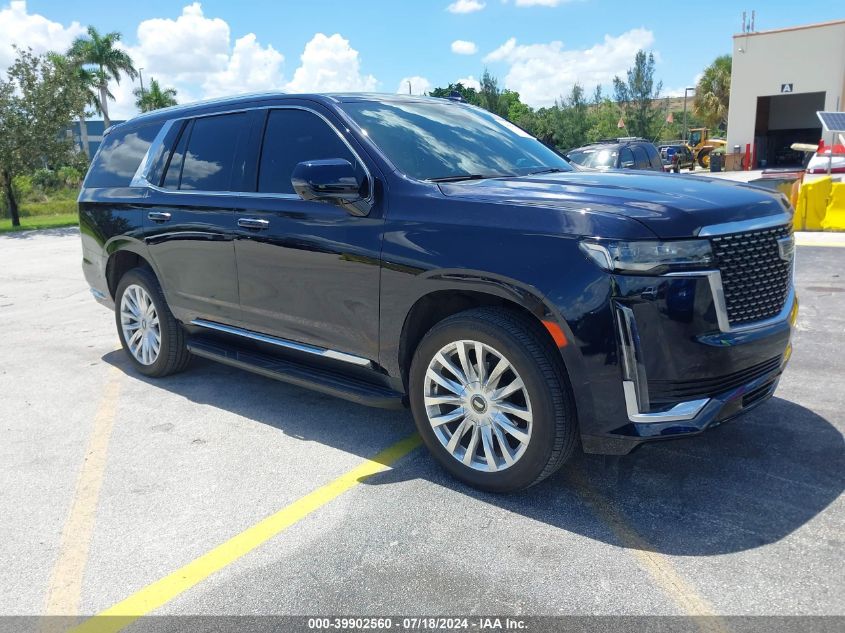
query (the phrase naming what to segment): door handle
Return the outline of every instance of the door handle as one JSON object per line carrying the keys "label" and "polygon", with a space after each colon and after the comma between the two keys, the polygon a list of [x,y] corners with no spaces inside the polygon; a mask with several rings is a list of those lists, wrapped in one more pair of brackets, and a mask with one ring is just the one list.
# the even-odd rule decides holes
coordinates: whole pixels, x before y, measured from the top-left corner
{"label": "door handle", "polygon": [[255,230],[264,230],[268,228],[270,224],[268,220],[261,219],[255,218],[239,218],[237,222],[239,227]]}
{"label": "door handle", "polygon": [[168,222],[171,218],[171,213],[167,212],[162,212],[152,211],[148,213],[148,219],[154,222]]}

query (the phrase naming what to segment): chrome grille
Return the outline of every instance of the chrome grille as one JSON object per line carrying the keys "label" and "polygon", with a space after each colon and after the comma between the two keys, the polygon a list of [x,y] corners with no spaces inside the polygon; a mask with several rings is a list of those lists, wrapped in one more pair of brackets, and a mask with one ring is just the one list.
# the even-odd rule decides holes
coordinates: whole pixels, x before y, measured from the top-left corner
{"label": "chrome grille", "polygon": [[781,258],[777,240],[791,235],[792,229],[789,224],[772,228],[712,237],[711,241],[715,260],[721,274],[728,318],[731,327],[770,318],[779,314],[784,307],[789,291],[792,263]]}

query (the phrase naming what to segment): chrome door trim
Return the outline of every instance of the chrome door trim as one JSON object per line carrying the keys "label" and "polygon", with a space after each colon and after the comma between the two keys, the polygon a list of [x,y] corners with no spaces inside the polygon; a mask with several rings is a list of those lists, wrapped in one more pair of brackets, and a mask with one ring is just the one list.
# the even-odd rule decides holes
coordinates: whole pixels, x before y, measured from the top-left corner
{"label": "chrome door trim", "polygon": [[373,368],[373,362],[365,358],[339,351],[318,347],[248,330],[198,318],[191,321],[191,325],[239,336],[253,340],[297,351],[344,362],[363,367]]}

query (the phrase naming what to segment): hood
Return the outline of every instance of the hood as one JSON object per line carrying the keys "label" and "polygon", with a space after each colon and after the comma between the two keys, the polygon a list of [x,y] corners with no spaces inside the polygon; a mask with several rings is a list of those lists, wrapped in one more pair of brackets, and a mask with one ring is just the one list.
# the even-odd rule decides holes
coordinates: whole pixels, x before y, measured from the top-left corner
{"label": "hood", "polygon": [[440,184],[443,195],[485,202],[546,207],[564,210],[582,210],[628,217],[641,223],[660,238],[682,238],[696,236],[701,228],[705,226],[782,214],[786,210],[778,194],[755,187],[707,177],[625,171],[575,171],[562,173]]}

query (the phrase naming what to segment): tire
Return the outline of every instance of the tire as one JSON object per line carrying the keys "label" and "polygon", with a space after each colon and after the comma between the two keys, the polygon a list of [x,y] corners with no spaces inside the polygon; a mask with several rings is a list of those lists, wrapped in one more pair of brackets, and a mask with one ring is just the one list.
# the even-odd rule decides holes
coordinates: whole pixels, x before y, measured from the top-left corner
{"label": "tire", "polygon": [[700,151],[698,155],[698,164],[704,169],[709,169],[710,165],[710,149],[705,148]]}
{"label": "tire", "polygon": [[[474,487],[491,492],[509,492],[534,485],[558,470],[570,457],[577,443],[577,418],[570,385],[560,355],[547,340],[540,325],[515,312],[499,308],[483,307],[462,312],[441,321],[426,334],[415,352],[411,367],[409,384],[411,409],[420,435],[433,456],[454,477]],[[485,390],[479,378],[477,344],[481,345],[485,376],[491,388]],[[445,377],[452,375],[452,392],[430,377],[432,373]],[[470,379],[462,380],[437,358],[444,358],[464,375],[471,374]],[[505,392],[521,380],[521,388],[497,401],[496,392]],[[446,418],[458,416],[454,421],[435,426],[431,418]],[[502,358],[510,367],[494,378]],[[458,348],[463,342],[465,359],[472,371],[468,372]],[[512,462],[506,460],[502,441],[504,437]],[[461,425],[465,425],[459,440],[455,441]],[[473,412],[461,419],[462,411]],[[466,386],[456,391],[459,382]]]}
{"label": "tire", "polygon": [[[186,346],[186,336],[185,332],[168,307],[158,280],[150,270],[145,268],[136,268],[129,271],[120,278],[115,295],[115,320],[120,341],[131,363],[138,372],[151,377],[162,377],[185,370],[192,356]],[[141,311],[143,317],[140,321],[144,324],[142,339],[152,340],[147,335],[153,336],[156,325],[158,329],[158,349],[156,353],[154,344],[150,346],[151,353],[146,355],[142,352],[133,352],[140,343],[134,342],[132,348],[127,341],[125,330],[138,324],[139,319],[134,316],[133,308],[145,305],[144,294],[140,292],[139,288],[146,294],[152,306],[152,312]],[[129,294],[125,303],[124,295]],[[135,328],[129,333],[136,331],[141,328]]]}

